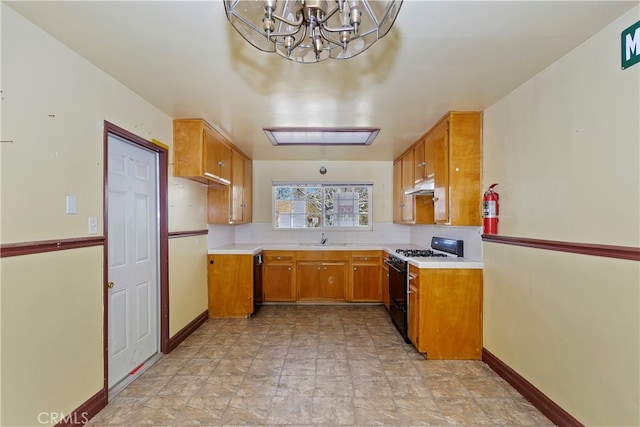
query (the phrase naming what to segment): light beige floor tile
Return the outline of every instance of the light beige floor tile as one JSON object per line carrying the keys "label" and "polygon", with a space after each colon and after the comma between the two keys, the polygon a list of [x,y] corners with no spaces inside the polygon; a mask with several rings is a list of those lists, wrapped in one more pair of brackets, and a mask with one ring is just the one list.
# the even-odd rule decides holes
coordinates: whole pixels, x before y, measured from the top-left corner
{"label": "light beige floor tile", "polygon": [[267,421],[269,424],[284,425],[300,425],[311,424],[312,416],[313,398],[301,396],[277,396],[272,399],[271,405]]}
{"label": "light beige floor tile", "polygon": [[282,375],[279,380],[278,389],[277,387],[276,395],[281,396],[304,396],[308,397],[314,395],[316,377],[315,375],[305,376],[288,376]]}
{"label": "light beige floor tile", "polygon": [[396,397],[394,400],[400,421],[399,425],[416,425],[428,425],[432,426],[449,425],[444,415],[439,409],[433,399],[429,398],[401,397]]}
{"label": "light beige floor tile", "polygon": [[314,397],[312,408],[312,423],[316,425],[355,425],[355,410],[353,398],[347,397]]}
{"label": "light beige floor tile", "polygon": [[400,418],[393,398],[376,397],[370,398],[364,398],[356,397],[354,400],[356,423],[358,425],[398,425],[400,422]]}
{"label": "light beige floor tile", "polygon": [[324,397],[353,397],[353,388],[350,376],[323,376],[317,375],[315,383],[315,396]]}
{"label": "light beige floor tile", "polygon": [[88,423],[93,426],[135,426],[140,425],[203,426],[264,425],[309,426],[313,425],[386,426],[511,425],[549,426],[553,424],[482,361],[427,360],[410,345],[405,343],[393,326],[385,309],[379,306],[270,306],[263,306],[251,319],[210,319],[170,354],[163,357],[114,399]]}

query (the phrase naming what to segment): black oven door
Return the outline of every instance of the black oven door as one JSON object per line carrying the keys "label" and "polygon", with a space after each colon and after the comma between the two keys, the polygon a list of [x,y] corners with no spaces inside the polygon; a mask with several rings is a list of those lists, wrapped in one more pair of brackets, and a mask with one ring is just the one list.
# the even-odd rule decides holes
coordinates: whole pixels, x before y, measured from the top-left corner
{"label": "black oven door", "polygon": [[408,328],[407,325],[408,321],[407,312],[407,272],[406,267],[402,268],[391,263],[388,263],[389,267],[389,284],[390,304],[389,311],[391,319],[397,329],[405,341],[409,343],[407,332]]}

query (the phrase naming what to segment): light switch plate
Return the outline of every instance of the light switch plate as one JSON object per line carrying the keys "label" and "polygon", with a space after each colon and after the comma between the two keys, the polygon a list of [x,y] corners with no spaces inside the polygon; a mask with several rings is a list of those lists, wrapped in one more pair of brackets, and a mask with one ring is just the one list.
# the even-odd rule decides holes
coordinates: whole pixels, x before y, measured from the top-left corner
{"label": "light switch plate", "polygon": [[88,234],[92,235],[96,235],[98,232],[98,219],[95,217],[89,217],[88,220]]}
{"label": "light switch plate", "polygon": [[77,212],[77,201],[76,196],[72,195],[67,195],[66,198],[66,214],[76,214]]}

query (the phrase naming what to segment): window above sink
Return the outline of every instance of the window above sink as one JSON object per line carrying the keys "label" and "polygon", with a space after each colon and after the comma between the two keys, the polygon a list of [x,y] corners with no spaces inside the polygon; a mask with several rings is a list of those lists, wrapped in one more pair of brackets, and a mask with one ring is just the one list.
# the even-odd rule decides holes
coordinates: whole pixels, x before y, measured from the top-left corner
{"label": "window above sink", "polygon": [[372,203],[373,183],[338,183],[308,182],[273,182],[272,189],[273,213],[272,218],[274,230],[372,230]]}

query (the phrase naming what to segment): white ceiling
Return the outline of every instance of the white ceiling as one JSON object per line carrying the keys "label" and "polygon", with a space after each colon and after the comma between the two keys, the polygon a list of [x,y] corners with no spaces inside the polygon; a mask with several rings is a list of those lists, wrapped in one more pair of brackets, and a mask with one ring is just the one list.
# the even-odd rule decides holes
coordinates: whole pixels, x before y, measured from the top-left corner
{"label": "white ceiling", "polygon": [[[291,160],[392,160],[450,110],[482,110],[491,105],[634,6],[639,1],[429,1],[405,0],[392,31],[368,50],[355,58],[340,61],[330,60],[315,64],[300,64],[255,49],[241,38],[226,20],[222,1],[78,1],[6,2],[10,6],[173,118],[202,117],[211,123],[251,157],[258,160],[284,159]],[[382,131],[370,147],[273,147],[261,129],[278,126],[305,127],[379,127]]]}

